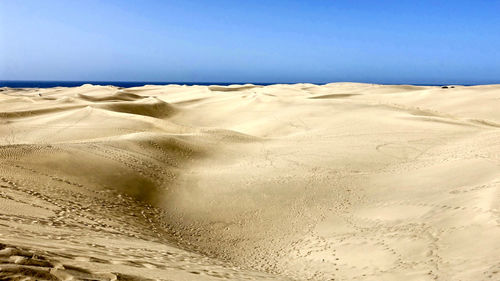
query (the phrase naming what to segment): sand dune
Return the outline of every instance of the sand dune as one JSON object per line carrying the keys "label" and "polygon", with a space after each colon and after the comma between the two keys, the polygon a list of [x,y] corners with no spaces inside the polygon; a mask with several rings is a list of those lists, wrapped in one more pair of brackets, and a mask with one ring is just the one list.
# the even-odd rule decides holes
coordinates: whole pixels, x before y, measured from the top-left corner
{"label": "sand dune", "polygon": [[500,85],[446,88],[352,83],[333,83],[321,86],[310,84],[278,85],[186,86],[174,85],[127,88],[86,85],[74,88],[26,89],[0,88],[0,277],[43,280],[349,280],[498,280],[500,276],[500,110]]}

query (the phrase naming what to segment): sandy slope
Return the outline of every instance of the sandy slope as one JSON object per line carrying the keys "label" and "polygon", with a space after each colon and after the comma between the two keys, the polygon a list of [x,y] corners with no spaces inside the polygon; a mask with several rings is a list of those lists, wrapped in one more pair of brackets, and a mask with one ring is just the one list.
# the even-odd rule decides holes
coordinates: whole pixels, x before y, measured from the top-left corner
{"label": "sandy slope", "polygon": [[124,89],[114,87],[85,85],[76,88],[28,89],[0,89],[0,277],[31,277],[35,279],[160,280],[268,280],[272,279],[323,280],[498,280],[500,268],[500,85],[449,88],[337,83],[321,86],[307,84],[260,86],[247,85],[219,86],[148,86]]}

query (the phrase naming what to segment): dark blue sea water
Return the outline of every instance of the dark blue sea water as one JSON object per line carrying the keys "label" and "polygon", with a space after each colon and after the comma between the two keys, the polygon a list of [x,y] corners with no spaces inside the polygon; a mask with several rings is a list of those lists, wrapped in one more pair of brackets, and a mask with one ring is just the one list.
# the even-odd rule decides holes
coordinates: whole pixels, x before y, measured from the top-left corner
{"label": "dark blue sea water", "polygon": [[[41,88],[64,87],[75,87],[80,86],[85,84],[100,85],[109,85],[126,88],[131,87],[135,87],[147,85],[166,85],[170,84],[185,85],[220,85],[225,86],[233,84],[245,84],[243,83],[232,83],[210,82],[158,82],[136,81],[132,82],[128,81],[40,81],[0,80],[0,87],[23,88]],[[275,83],[252,83],[258,85],[270,85]]]}
{"label": "dark blue sea water", "polygon": [[[246,84],[239,82],[230,82],[232,83],[224,82],[166,82],[130,81],[37,81],[5,80],[0,80],[0,87],[23,88],[41,88],[64,87],[77,87],[85,84],[100,85],[110,85],[127,88],[130,87],[135,87],[147,85],[166,85],[170,84],[185,85],[220,85],[225,86],[235,84]],[[423,86],[442,86],[447,84],[416,84],[408,83],[412,85]],[[248,82],[257,85],[271,85],[277,83],[256,83]],[[478,85],[476,84],[461,84],[465,86]],[[312,83],[320,85],[325,83],[318,84],[317,83]],[[390,85],[394,83],[386,83]],[[386,84],[385,82],[380,84]],[[296,82],[291,82],[292,84]]]}

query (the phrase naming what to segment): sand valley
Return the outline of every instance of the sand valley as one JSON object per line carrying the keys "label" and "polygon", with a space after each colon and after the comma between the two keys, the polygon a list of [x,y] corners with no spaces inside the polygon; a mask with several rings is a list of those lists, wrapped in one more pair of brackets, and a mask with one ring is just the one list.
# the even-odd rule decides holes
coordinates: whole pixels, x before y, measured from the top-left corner
{"label": "sand valley", "polygon": [[427,280],[500,280],[500,85],[450,87],[333,83],[324,85],[300,84],[209,86],[188,86],[174,85],[127,88],[88,85],[72,88],[21,89],[0,88],[0,278],[48,280]]}

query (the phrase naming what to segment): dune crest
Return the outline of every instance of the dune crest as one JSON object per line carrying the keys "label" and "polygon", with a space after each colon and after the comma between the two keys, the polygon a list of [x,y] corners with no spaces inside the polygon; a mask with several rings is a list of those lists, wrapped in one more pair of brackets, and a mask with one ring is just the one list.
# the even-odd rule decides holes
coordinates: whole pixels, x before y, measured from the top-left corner
{"label": "dune crest", "polygon": [[0,278],[52,280],[338,280],[493,280],[499,279],[500,233],[500,142],[500,85],[442,87],[351,83],[325,84],[200,86],[156,85],[123,89],[111,86],[85,85],[73,88],[23,89],[2,88],[0,92],[0,267]]}

